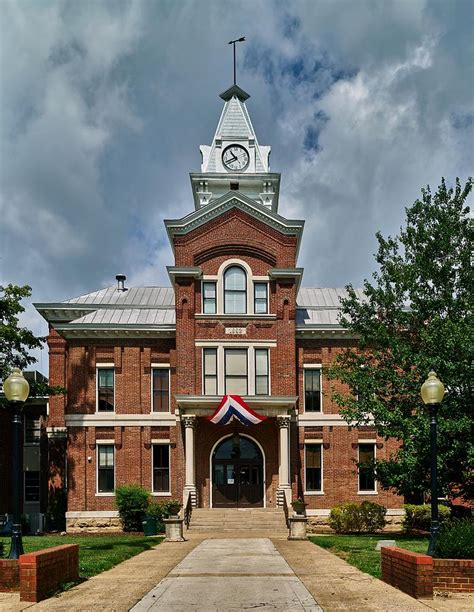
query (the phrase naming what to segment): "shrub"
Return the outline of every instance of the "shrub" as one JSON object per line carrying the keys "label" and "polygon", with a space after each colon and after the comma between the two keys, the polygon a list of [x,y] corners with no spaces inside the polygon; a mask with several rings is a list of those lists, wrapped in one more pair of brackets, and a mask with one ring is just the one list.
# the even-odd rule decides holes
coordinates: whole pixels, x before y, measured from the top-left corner
{"label": "shrub", "polygon": [[384,506],[374,502],[364,501],[361,505],[361,510],[365,529],[364,530],[371,533],[382,530],[386,524],[385,516],[387,511]]}
{"label": "shrub", "polygon": [[119,486],[116,490],[116,503],[122,525],[124,531],[142,531],[142,520],[146,513],[149,501],[150,493],[142,487],[134,484]]}
{"label": "shrub", "polygon": [[[402,522],[402,530],[408,533],[414,530],[430,531],[431,513],[431,506],[428,504],[419,505],[409,504],[404,504],[405,516]],[[438,510],[440,523],[444,522],[450,517],[451,509],[446,506],[440,505]]]}
{"label": "shrub", "polygon": [[330,512],[329,521],[330,527],[338,533],[371,533],[383,529],[385,525],[385,520],[386,508],[376,503],[366,501],[361,504],[350,502],[333,507]]}
{"label": "shrub", "polygon": [[157,528],[158,532],[164,532],[165,528],[163,520],[167,518],[172,514],[171,510],[175,510],[177,506],[181,507],[183,505],[177,500],[165,500],[167,501],[155,502],[151,502],[148,506],[146,511],[146,515],[155,518],[157,523]]}
{"label": "shrub", "polygon": [[470,518],[465,518],[445,522],[438,534],[435,544],[434,556],[439,558],[464,559],[474,559],[474,520]]}
{"label": "shrub", "polygon": [[163,521],[168,515],[166,508],[167,502],[163,501],[161,502],[154,502],[150,503],[147,509],[146,514],[148,516],[150,516],[156,519],[158,533],[164,532],[165,528]]}

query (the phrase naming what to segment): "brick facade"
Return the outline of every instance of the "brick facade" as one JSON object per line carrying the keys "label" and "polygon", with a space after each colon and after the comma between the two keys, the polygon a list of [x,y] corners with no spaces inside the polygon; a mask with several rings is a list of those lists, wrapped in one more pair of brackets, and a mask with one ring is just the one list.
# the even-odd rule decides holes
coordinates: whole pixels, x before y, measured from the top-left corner
{"label": "brick facade", "polygon": [[[378,457],[387,457],[396,447],[395,442],[382,440],[371,429],[348,427],[332,398],[332,387],[343,390],[339,384],[329,382],[326,373],[338,353],[355,344],[333,317],[340,301],[322,295],[320,304],[300,303],[298,293],[303,270],[296,267],[305,222],[283,218],[278,212],[280,175],[269,171],[270,147],[259,145],[245,107],[246,93],[233,87],[221,96],[226,103],[212,147],[202,146],[202,174],[191,174],[195,210],[181,219],[164,221],[175,257],[168,270],[173,288],[134,288],[112,287],[60,304],[36,305],[50,325],[50,384],[67,387],[67,395],[51,398],[48,426],[52,438],[55,433],[67,436],[67,460],[61,457],[61,441],[52,456],[51,490],[67,484],[69,528],[93,527],[111,529],[117,524],[114,492],[98,492],[98,450],[101,444],[113,445],[114,487],[133,482],[152,489],[154,443],[169,446],[169,491],[162,490],[156,497],[185,499],[188,492],[198,506],[212,505],[212,453],[219,441],[229,434],[251,437],[262,454],[259,503],[272,506],[282,503],[282,496],[304,496],[310,512],[327,514],[333,505],[348,500],[380,502],[393,511],[401,508],[403,500],[391,492],[379,490],[359,492],[357,471],[358,445],[365,440],[374,446]],[[247,350],[248,405],[267,419],[264,423],[247,428],[235,422],[223,428],[207,421],[226,392],[225,351],[233,347]],[[231,314],[224,309],[225,270],[236,264],[244,273],[246,307]],[[170,408],[168,413],[152,411],[152,369],[164,365],[170,369]],[[320,368],[322,379],[322,411],[310,413],[304,406],[304,371],[311,363]],[[305,444],[321,444],[322,490],[306,491]],[[97,398],[98,369],[113,368],[114,410],[109,413],[98,410]],[[218,353],[217,394],[209,398],[203,388],[203,348],[213,346]],[[238,171],[226,165],[221,153],[229,144],[228,136],[243,130],[238,149],[246,148],[249,164]],[[255,396],[256,349],[262,347],[269,352],[269,391],[267,397]],[[215,282],[216,312],[203,311],[203,282]],[[255,283],[264,283],[267,288],[266,312],[254,312]],[[323,308],[322,323],[314,322],[310,310]],[[195,450],[186,454],[186,443]]]}

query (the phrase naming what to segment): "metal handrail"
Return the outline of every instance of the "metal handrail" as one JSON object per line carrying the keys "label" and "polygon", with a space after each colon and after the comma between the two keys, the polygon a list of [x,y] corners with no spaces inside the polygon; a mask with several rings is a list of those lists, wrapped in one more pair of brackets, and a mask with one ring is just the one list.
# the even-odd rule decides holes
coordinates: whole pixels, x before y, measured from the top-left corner
{"label": "metal handrail", "polygon": [[290,527],[289,520],[289,510],[287,502],[286,496],[284,493],[283,498],[283,507],[286,525],[286,526],[289,530]]}
{"label": "metal handrail", "polygon": [[184,522],[186,526],[186,529],[189,529],[190,524],[192,515],[192,497],[190,493],[188,491],[186,504],[184,510]]}

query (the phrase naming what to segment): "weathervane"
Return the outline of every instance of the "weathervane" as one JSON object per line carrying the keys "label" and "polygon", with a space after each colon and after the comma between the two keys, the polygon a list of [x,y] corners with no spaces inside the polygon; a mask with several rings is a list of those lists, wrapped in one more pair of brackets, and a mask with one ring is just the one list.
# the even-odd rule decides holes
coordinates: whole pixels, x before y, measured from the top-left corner
{"label": "weathervane", "polygon": [[241,38],[235,40],[229,41],[228,45],[229,44],[233,44],[233,58],[234,78],[234,85],[236,85],[236,54],[235,43],[239,42],[243,42],[245,41],[245,37],[241,37]]}

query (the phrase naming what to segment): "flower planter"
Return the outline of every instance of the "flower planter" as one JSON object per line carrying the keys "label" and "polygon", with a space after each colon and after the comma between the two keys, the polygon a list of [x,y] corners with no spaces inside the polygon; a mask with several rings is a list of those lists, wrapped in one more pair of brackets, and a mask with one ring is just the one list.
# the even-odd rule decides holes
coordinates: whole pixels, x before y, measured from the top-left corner
{"label": "flower planter", "polygon": [[295,513],[299,515],[303,515],[305,513],[305,509],[307,505],[305,502],[301,501],[293,501],[291,505]]}

